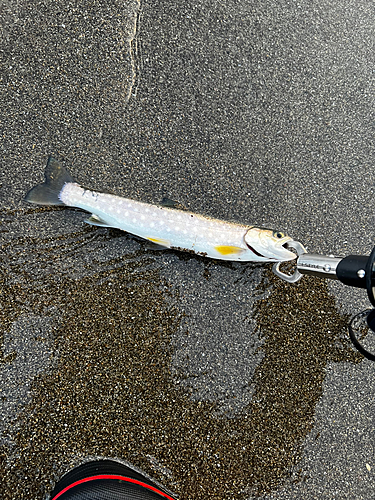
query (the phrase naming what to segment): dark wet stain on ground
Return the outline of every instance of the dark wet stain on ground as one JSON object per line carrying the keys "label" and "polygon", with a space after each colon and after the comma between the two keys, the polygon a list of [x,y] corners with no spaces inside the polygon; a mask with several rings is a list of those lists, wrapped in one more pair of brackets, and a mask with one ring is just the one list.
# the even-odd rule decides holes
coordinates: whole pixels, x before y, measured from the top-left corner
{"label": "dark wet stain on ground", "polygon": [[258,492],[276,489],[280,480],[299,461],[299,445],[312,429],[316,404],[321,397],[326,365],[330,362],[346,362],[358,363],[363,359],[351,346],[347,333],[348,317],[338,314],[334,298],[329,294],[326,282],[305,276],[302,280],[292,286],[279,280],[271,274],[272,292],[269,298],[259,301],[256,307],[256,315],[260,334],[264,341],[263,349],[265,356],[255,375],[256,390],[252,404],[252,423],[256,438],[253,443],[257,458],[253,463],[253,469]]}
{"label": "dark wet stain on ground", "polygon": [[[315,406],[321,395],[326,363],[334,361],[359,362],[360,358],[349,345],[346,332],[347,319],[336,312],[334,299],[328,294],[326,283],[307,278],[295,285],[283,284],[269,273],[259,286],[263,290],[268,289],[267,297],[258,300],[254,313],[263,343],[264,356],[255,373],[255,391],[250,405],[239,415],[217,416],[214,403],[193,401],[171,373],[172,339],[185,312],[179,309],[178,293],[158,269],[157,258],[140,252],[107,261],[100,271],[92,264],[86,264],[87,274],[76,278],[57,270],[72,240],[79,241],[78,235],[65,236],[59,240],[21,240],[17,252],[3,244],[2,253],[9,258],[7,266],[1,269],[0,312],[2,331],[8,331],[26,312],[30,318],[48,318],[52,334],[50,364],[43,373],[36,374],[32,388],[32,399],[8,429],[13,441],[2,444],[1,467],[5,471],[0,484],[1,498],[43,498],[62,473],[89,456],[121,457],[142,468],[178,494],[180,499],[244,499],[255,497],[280,486],[299,457],[300,446],[312,427]],[[26,245],[34,261],[16,264]],[[13,364],[18,357],[16,352],[2,358],[3,366]],[[40,327],[37,342],[50,342],[47,332]],[[103,231],[108,240],[123,233]],[[88,238],[94,232],[89,227],[80,239]],[[83,245],[80,252],[88,252]]]}

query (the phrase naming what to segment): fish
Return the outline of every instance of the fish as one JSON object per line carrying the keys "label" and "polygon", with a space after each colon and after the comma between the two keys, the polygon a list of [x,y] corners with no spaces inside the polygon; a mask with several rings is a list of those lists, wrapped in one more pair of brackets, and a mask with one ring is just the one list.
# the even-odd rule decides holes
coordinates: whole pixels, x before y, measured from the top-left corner
{"label": "fish", "polygon": [[100,227],[117,228],[166,248],[187,252],[218,260],[250,262],[282,262],[295,259],[296,255],[284,246],[293,239],[279,231],[238,223],[224,221],[194,213],[188,210],[177,208],[171,203],[156,205],[125,198],[116,195],[91,190],[76,183],[67,170],[50,155],[45,171],[45,181],[32,188],[25,197],[26,202],[42,205],[63,205],[82,209],[92,214],[85,222]]}

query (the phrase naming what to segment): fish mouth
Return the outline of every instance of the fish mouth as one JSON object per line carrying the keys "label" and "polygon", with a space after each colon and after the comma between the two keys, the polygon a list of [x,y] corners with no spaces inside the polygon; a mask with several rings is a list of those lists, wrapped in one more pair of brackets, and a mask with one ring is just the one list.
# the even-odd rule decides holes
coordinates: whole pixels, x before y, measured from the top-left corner
{"label": "fish mouth", "polygon": [[248,230],[244,237],[244,242],[249,250],[259,258],[254,260],[262,260],[265,262],[279,262],[288,261],[296,259],[296,252],[292,252],[293,246],[292,244],[294,240],[288,235],[266,229],[253,227]]}
{"label": "fish mouth", "polygon": [[294,240],[290,237],[286,237],[277,242],[276,244],[278,259],[281,261],[288,261],[293,260],[297,258],[297,254],[290,250],[289,251],[290,245],[289,247],[288,243]]}
{"label": "fish mouth", "polygon": [[272,251],[268,248],[266,252],[262,249],[263,253],[260,252],[255,248],[247,243],[246,242],[247,247],[257,256],[266,259],[264,260],[279,262],[294,260],[297,257],[296,254],[290,251],[283,245],[277,245],[277,248],[272,249]]}
{"label": "fish mouth", "polygon": [[273,244],[271,248],[267,246],[267,248],[262,247],[261,251],[254,247],[254,245],[250,245],[246,242],[247,247],[256,255],[266,260],[278,262],[288,261],[293,260],[297,257],[295,253],[287,249],[287,242],[293,241],[291,237],[287,236]]}
{"label": "fish mouth", "polygon": [[256,255],[263,258],[267,259],[268,257],[265,256],[259,252],[253,247],[251,246],[246,242],[246,246]]}

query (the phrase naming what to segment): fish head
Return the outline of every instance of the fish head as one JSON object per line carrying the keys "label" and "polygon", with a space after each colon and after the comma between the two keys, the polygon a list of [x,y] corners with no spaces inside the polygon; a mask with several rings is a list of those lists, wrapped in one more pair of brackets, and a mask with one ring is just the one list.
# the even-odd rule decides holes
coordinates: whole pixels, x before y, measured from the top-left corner
{"label": "fish head", "polygon": [[296,254],[288,250],[284,245],[288,242],[293,241],[292,238],[279,231],[269,230],[271,229],[253,227],[248,230],[244,238],[245,243],[252,252],[264,261],[272,261],[276,262],[289,261],[296,258]]}

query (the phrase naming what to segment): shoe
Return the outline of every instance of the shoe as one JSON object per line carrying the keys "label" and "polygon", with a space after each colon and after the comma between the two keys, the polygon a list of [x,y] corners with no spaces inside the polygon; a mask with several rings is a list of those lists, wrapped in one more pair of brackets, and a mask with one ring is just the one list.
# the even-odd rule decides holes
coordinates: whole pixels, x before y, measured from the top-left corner
{"label": "shoe", "polygon": [[127,464],[107,459],[109,460],[98,460],[85,463],[75,468],[63,476],[54,489],[50,496],[50,500],[161,500],[165,499],[170,500],[176,500],[172,493],[140,471]]}

